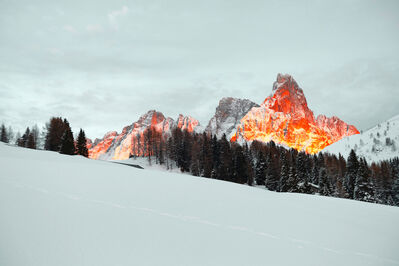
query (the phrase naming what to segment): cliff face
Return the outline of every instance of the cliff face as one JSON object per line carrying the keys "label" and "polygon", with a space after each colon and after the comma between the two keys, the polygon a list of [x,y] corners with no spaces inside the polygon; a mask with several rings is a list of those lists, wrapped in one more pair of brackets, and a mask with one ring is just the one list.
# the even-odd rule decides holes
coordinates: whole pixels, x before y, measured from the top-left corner
{"label": "cliff face", "polygon": [[191,132],[195,130],[199,127],[199,123],[195,118],[179,115],[177,122],[169,117],[166,118],[162,113],[154,110],[150,110],[139,118],[139,120],[131,125],[124,127],[121,133],[119,134],[115,131],[107,133],[102,139],[97,139],[94,143],[90,145],[89,152],[89,157],[93,159],[118,160],[128,159],[132,154],[141,155],[146,153],[144,146],[144,134],[147,130],[152,129],[156,132],[165,136],[170,134],[173,128],[178,127],[184,130]]}
{"label": "cliff face", "polygon": [[224,134],[226,134],[227,138],[231,138],[235,132],[237,127],[240,122],[241,118],[245,116],[252,107],[258,107],[259,105],[249,100],[245,99],[240,99],[229,97],[220,100],[218,107],[216,109],[215,115],[211,118],[205,130],[208,133],[215,135],[219,138]]}
{"label": "cliff face", "polygon": [[273,85],[273,92],[271,96],[267,97],[261,106],[252,108],[241,120],[230,140],[234,141],[249,141],[256,140],[266,142],[273,141],[298,150],[302,150],[308,153],[317,153],[327,146],[339,140],[344,137],[359,133],[355,127],[347,124],[338,118],[334,117],[328,118],[322,115],[318,116],[316,120],[313,113],[308,107],[307,102],[303,92],[294,79],[289,75],[278,74],[276,82]]}

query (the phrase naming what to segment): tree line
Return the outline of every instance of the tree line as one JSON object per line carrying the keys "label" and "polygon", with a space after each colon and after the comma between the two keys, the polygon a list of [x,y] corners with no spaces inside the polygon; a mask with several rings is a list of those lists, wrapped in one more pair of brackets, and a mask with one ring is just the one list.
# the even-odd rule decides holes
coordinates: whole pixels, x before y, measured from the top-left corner
{"label": "tree line", "polygon": [[11,127],[6,128],[4,124],[1,125],[0,132],[0,141],[7,143],[11,143],[14,142],[16,146],[34,149],[41,149],[58,152],[62,154],[73,155],[81,155],[88,158],[87,140],[84,132],[81,128],[75,142],[75,140],[70,125],[67,119],[60,117],[52,117],[41,132],[36,125],[31,128],[27,127],[24,134],[22,135],[18,132],[15,136]]}
{"label": "tree line", "polygon": [[141,142],[132,145],[131,157],[147,156],[149,161],[159,164],[165,164],[167,169],[178,168],[182,171],[193,175],[255,186],[262,186],[271,191],[284,192],[292,192],[337,197],[376,203],[399,206],[399,157],[392,159],[369,164],[364,158],[357,156],[353,149],[347,159],[340,155],[321,153],[312,155],[279,146],[272,141],[265,143],[254,140],[251,144],[245,143],[241,145],[237,143],[228,141],[224,134],[220,139],[205,133],[190,133],[177,128],[173,129],[170,137],[157,133],[151,128],[144,131]]}

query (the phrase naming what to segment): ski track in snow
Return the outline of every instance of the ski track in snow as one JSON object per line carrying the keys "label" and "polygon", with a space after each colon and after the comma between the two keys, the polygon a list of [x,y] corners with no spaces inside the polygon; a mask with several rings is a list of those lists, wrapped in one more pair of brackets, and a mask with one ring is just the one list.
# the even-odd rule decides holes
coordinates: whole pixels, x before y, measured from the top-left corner
{"label": "ski track in snow", "polygon": [[15,182],[0,180],[0,182],[7,183],[19,189],[26,189],[44,194],[51,194],[74,201],[81,201],[94,204],[98,204],[117,209],[127,209],[146,212],[156,215],[178,220],[185,222],[190,222],[200,224],[206,226],[219,227],[224,228],[238,232],[252,234],[263,237],[274,239],[277,241],[289,241],[294,244],[298,244],[295,246],[300,249],[307,247],[320,249],[321,250],[337,254],[352,255],[373,259],[381,263],[385,262],[393,264],[399,265],[399,261],[388,258],[384,258],[370,254],[363,253],[359,251],[350,251],[338,250],[327,247],[321,247],[310,241],[287,237],[278,236],[264,232],[256,231],[246,227],[235,225],[224,225],[205,220],[199,217],[186,215],[178,215],[167,212],[145,207],[130,206],[126,206],[111,202],[94,199],[88,199],[82,198],[76,195],[63,192],[51,192],[44,188],[32,186]]}

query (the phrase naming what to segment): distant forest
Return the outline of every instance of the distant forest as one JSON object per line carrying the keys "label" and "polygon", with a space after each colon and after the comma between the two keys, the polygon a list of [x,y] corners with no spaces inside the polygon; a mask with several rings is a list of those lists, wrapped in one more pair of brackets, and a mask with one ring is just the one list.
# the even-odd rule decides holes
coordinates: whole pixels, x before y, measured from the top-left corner
{"label": "distant forest", "polygon": [[[368,163],[364,158],[357,156],[353,149],[348,158],[322,152],[312,155],[279,146],[272,141],[268,143],[256,142],[240,144],[228,141],[225,135],[220,139],[205,133],[192,133],[176,128],[168,135],[158,132],[153,128],[148,128],[144,132],[132,146],[131,157],[147,157],[150,163],[165,165],[166,169],[178,168],[182,172],[201,177],[210,178],[254,186],[262,186],[271,191],[311,194],[351,199],[375,203],[399,206],[399,157],[384,161]],[[81,128],[75,141],[68,120],[53,116],[40,133],[37,127],[27,128],[24,134],[14,136],[11,127],[7,128],[2,124],[0,132],[0,141],[8,143],[13,141],[18,146],[35,149],[41,148],[66,154],[88,156],[85,133]]]}

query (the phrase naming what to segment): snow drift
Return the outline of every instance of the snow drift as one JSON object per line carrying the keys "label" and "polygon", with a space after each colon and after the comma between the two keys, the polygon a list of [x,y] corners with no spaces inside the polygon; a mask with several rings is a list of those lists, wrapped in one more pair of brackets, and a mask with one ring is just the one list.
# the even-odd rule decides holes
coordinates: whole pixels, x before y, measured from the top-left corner
{"label": "snow drift", "polygon": [[399,255],[397,249],[399,242],[399,208],[347,200],[308,195],[277,193],[237,184],[180,174],[138,169],[109,162],[62,155],[52,152],[31,150],[7,146],[0,143],[0,265],[52,265],[246,265],[399,265]]}

